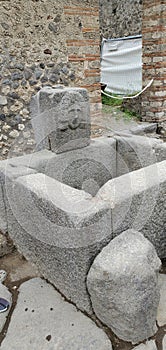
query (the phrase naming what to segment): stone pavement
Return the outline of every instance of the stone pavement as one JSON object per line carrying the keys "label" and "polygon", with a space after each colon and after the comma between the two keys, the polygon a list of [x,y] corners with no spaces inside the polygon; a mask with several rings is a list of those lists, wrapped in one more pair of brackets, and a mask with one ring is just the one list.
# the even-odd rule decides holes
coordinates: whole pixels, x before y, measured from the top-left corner
{"label": "stone pavement", "polygon": [[96,326],[94,322],[80,312],[72,305],[64,301],[64,300],[59,293],[55,291],[53,287],[41,278],[35,278],[23,283],[19,289],[19,294],[17,304],[12,315],[7,335],[1,345],[1,350],[42,350],[46,349],[51,350],[77,350],[81,349],[102,350],[112,350],[111,342],[103,331]]}
{"label": "stone pavement", "polygon": [[1,258],[1,268],[7,270],[7,277],[5,281],[0,284],[0,297],[3,297],[10,301],[14,300],[11,309],[4,313],[0,313],[0,342],[2,350],[132,350],[166,350],[166,335],[164,338],[164,332],[166,332],[166,305],[163,298],[166,294],[166,274],[160,274],[161,296],[157,319],[157,323],[163,325],[158,332],[156,336],[146,342],[135,346],[130,343],[121,341],[108,331],[104,326],[97,322],[96,323],[79,311],[71,304],[65,301],[63,297],[48,283],[42,279],[34,266],[28,262],[15,251],[11,254]]}

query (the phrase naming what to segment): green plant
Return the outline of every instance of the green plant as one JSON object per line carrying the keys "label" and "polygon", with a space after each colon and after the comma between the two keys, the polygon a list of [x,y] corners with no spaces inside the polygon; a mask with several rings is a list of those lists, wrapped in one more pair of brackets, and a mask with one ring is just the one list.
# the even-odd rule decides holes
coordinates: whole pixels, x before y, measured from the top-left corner
{"label": "green plant", "polygon": [[128,110],[128,109],[123,108],[124,118],[130,120],[134,118],[141,120],[140,114],[139,116],[136,112]]}
{"label": "green plant", "polygon": [[102,103],[103,105],[114,106],[121,106],[123,99],[117,98],[116,97],[116,95],[113,95],[115,98],[112,98],[102,94]]}

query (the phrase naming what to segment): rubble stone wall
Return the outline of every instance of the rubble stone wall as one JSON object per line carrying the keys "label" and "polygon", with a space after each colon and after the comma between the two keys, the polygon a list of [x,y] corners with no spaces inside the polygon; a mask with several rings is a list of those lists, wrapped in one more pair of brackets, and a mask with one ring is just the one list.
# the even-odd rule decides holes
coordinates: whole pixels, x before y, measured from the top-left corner
{"label": "rubble stone wall", "polygon": [[142,16],[142,0],[123,0],[119,1],[115,0],[100,0],[100,29],[102,37],[107,38],[113,38],[126,36],[133,35],[141,34]]}
{"label": "rubble stone wall", "polygon": [[73,0],[69,1],[39,0],[33,1],[15,0],[11,1],[5,0],[0,2],[0,158],[5,158],[9,156],[20,154],[20,151],[26,149],[29,153],[34,147],[34,140],[30,122],[29,109],[29,103],[32,95],[36,93],[42,86],[49,85],[80,86],[88,89],[90,96],[91,110],[92,114],[100,114],[101,107],[100,80],[99,21],[99,9],[97,0]]}
{"label": "rubble stone wall", "polygon": [[143,36],[143,82],[145,86],[153,78],[153,83],[151,86],[143,96],[142,101],[142,116],[143,120],[148,121],[157,121],[159,122],[166,121],[166,29],[165,25],[166,17],[166,4],[165,0],[154,0],[150,2],[148,0],[144,0],[143,3],[144,10],[143,13],[142,32]]}

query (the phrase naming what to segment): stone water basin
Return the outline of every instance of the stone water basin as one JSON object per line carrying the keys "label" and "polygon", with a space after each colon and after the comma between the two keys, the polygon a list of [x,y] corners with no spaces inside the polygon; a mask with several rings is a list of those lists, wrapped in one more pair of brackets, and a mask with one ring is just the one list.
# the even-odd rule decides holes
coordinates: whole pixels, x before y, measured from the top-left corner
{"label": "stone water basin", "polygon": [[160,258],[166,257],[165,214],[166,161],[162,159],[165,151],[165,145],[154,139],[149,139],[145,137],[115,137],[113,138],[100,138],[92,140],[89,146],[78,150],[74,150],[59,154],[44,150],[20,157],[9,159],[0,163],[0,173],[1,185],[0,189],[1,201],[0,228],[2,232],[8,232],[21,253],[29,260],[36,264],[43,276],[53,283],[56,287],[67,299],[72,301],[78,308],[92,314],[91,302],[86,284],[87,274],[95,258],[101,250],[105,246],[117,235],[130,228],[141,231],[154,245]]}
{"label": "stone water basin", "polygon": [[158,140],[139,136],[127,136],[102,137],[95,139],[90,139],[90,116],[88,95],[86,89],[74,88],[55,88],[45,87],[38,92],[31,102],[31,118],[37,144],[37,151],[32,154],[6,160],[0,162],[0,230],[4,233],[8,233],[21,253],[29,260],[35,264],[46,279],[53,283],[60,292],[80,309],[90,314],[93,312],[86,282],[89,270],[95,258],[103,248],[116,236],[128,229],[140,230],[154,245],[160,258],[164,258],[166,254],[165,221],[165,204],[164,200],[166,181],[166,145]]}

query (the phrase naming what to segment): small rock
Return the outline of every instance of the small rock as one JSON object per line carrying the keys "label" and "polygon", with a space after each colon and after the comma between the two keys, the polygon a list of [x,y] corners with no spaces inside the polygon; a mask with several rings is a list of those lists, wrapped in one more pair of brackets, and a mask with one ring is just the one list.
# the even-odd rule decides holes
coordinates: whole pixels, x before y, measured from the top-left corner
{"label": "small rock", "polygon": [[25,131],[24,133],[23,131],[23,136],[26,140],[27,139],[31,137],[31,133],[29,131]]}
{"label": "small rock", "polygon": [[53,62],[49,62],[48,64],[47,62],[47,67],[51,68],[54,67],[55,63]]}
{"label": "small rock", "polygon": [[59,78],[59,76],[57,75],[52,74],[49,79],[49,82],[50,80],[53,84],[54,83],[58,82]]}
{"label": "small rock", "polygon": [[46,54],[47,54],[51,55],[52,53],[53,52],[49,49],[45,49],[44,52]]}
{"label": "small rock", "polygon": [[57,33],[59,28],[55,23],[51,22],[50,22],[48,26],[49,30],[53,32],[53,33]]}
{"label": "small rock", "polygon": [[48,81],[48,77],[45,75],[41,78],[41,82],[44,83]]}
{"label": "small rock", "polygon": [[2,83],[4,85],[11,85],[11,81],[8,79],[4,79]]}
{"label": "small rock", "polygon": [[157,317],[157,322],[160,327],[165,325],[166,323],[166,274],[159,274],[159,278],[160,296],[160,300],[158,308]]}
{"label": "small rock", "polygon": [[12,127],[6,124],[2,127],[2,129],[3,131],[8,132],[11,128]]}
{"label": "small rock", "polygon": [[0,114],[0,119],[1,121],[5,121],[6,117],[6,115],[4,114]]}
{"label": "small rock", "polygon": [[9,29],[9,25],[7,23],[3,22],[2,21],[1,26],[4,28],[2,29],[8,30]]}
{"label": "small rock", "polygon": [[133,348],[135,349],[132,350],[157,350],[157,348],[155,342],[156,341],[150,340],[152,341],[148,341],[144,344],[141,344]]}
{"label": "small rock", "polygon": [[11,74],[11,78],[14,82],[15,80],[19,80],[23,79],[23,74],[22,73],[14,72]]}
{"label": "small rock", "polygon": [[57,23],[61,21],[61,15],[59,14],[55,16],[57,17],[54,18],[54,22]]}
{"label": "small rock", "polygon": [[7,95],[11,98],[14,99],[19,99],[19,95],[15,92],[11,92]]}
{"label": "small rock", "polygon": [[20,70],[21,71],[25,70],[24,69],[24,65],[20,63],[16,63],[14,67],[15,68]]}
{"label": "small rock", "polygon": [[9,150],[8,148],[4,147],[3,146],[2,155],[6,156],[8,154]]}
{"label": "small rock", "polygon": [[21,86],[25,87],[27,85],[27,81],[23,79],[21,83]]}
{"label": "small rock", "polygon": [[69,75],[70,80],[73,81],[76,79],[75,74],[73,73]]}
{"label": "small rock", "polygon": [[24,116],[29,115],[29,113],[30,113],[28,109],[24,108],[23,109],[20,113],[21,114]]}
{"label": "small rock", "polygon": [[10,86],[6,85],[7,86],[3,86],[1,92],[2,90],[3,95],[7,95],[10,91]]}
{"label": "small rock", "polygon": [[25,125],[23,124],[18,124],[18,129],[19,131],[23,131],[25,129]]}
{"label": "small rock", "polygon": [[35,73],[35,77],[37,80],[40,79],[40,78],[43,73],[43,71],[42,71],[38,69],[38,71],[36,68]]}
{"label": "small rock", "polygon": [[3,106],[7,105],[7,98],[4,96],[0,95],[0,105]]}
{"label": "small rock", "polygon": [[44,63],[40,63],[40,68],[44,69],[45,68],[45,64]]}
{"label": "small rock", "polygon": [[67,67],[65,66],[61,69],[62,73],[65,73],[63,74],[67,75],[69,71]]}
{"label": "small rock", "polygon": [[30,87],[31,86],[33,86],[37,84],[37,81],[33,79],[31,80],[29,80]]}
{"label": "small rock", "polygon": [[14,89],[17,89],[19,87],[19,83],[18,82],[14,82],[12,85],[13,90]]}
{"label": "small rock", "polygon": [[12,130],[9,134],[10,137],[13,138],[17,138],[19,136],[19,132],[16,130]]}
{"label": "small rock", "polygon": [[25,69],[24,72],[25,79],[28,80],[30,79],[32,75],[32,71],[28,69]]}

